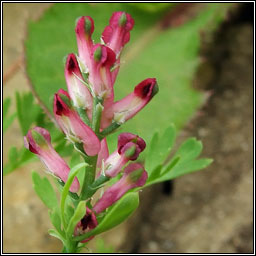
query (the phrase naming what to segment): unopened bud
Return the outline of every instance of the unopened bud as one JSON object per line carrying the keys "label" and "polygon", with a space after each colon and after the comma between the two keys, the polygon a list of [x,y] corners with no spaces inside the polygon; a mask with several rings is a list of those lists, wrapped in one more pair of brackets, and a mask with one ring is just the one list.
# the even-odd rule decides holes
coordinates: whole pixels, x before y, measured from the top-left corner
{"label": "unopened bud", "polygon": [[123,12],[119,20],[119,25],[122,27],[126,25],[127,19],[126,14],[127,13]]}
{"label": "unopened bud", "polygon": [[39,146],[42,146],[47,145],[46,139],[38,132],[34,130],[32,130],[31,133],[34,140]]}

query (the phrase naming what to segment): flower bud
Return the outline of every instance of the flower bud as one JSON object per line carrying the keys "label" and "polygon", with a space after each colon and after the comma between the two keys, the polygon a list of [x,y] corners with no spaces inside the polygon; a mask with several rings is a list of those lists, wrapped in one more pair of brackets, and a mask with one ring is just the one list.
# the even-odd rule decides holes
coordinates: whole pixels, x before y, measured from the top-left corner
{"label": "flower bud", "polygon": [[144,150],[146,145],[144,140],[138,136],[130,133],[123,133],[119,135],[118,140],[118,149],[114,152],[106,159],[105,164],[105,175],[109,177],[114,177],[121,171],[123,167],[129,160],[133,161],[137,159],[140,153]]}
{"label": "flower bud", "polygon": [[75,30],[76,34],[78,48],[79,56],[83,62],[83,63],[87,68],[90,72],[91,66],[91,56],[93,43],[91,37],[92,34],[94,30],[94,22],[92,18],[88,16],[82,16],[84,17],[80,17],[77,21]]}
{"label": "flower bud", "polygon": [[[74,235],[77,236],[81,235],[95,228],[98,224],[96,217],[93,211],[87,207],[86,208],[86,213],[85,215],[77,225],[75,229]],[[81,241],[81,243],[85,243],[89,241],[95,237],[93,236]]]}
{"label": "flower bud", "polygon": [[137,85],[132,93],[128,95],[124,98],[119,101],[115,102],[113,106],[114,118],[114,119],[117,123],[121,124],[132,118],[135,115],[143,108],[146,106],[146,105],[153,97],[158,91],[158,86],[155,78],[149,78],[145,80],[144,80],[139,84]]}
{"label": "flower bud", "polygon": [[[27,134],[24,138],[24,146],[28,149],[33,153],[37,154],[40,159],[46,166],[49,171],[54,175],[59,178],[64,182],[67,182],[68,176],[70,169],[64,160],[60,156],[53,148],[51,144],[51,138],[49,132],[43,128],[36,127],[30,130],[29,130]],[[70,192],[78,192],[80,186],[77,178],[75,178],[70,188]]]}
{"label": "flower bud", "polygon": [[120,199],[127,191],[133,188],[143,186],[146,182],[148,176],[147,173],[142,165],[137,163],[133,163],[131,164],[130,164],[125,168],[124,173],[121,179],[113,185],[107,189],[103,195],[95,205],[93,209],[96,213],[100,213]]}
{"label": "flower bud", "polygon": [[92,103],[93,101],[92,96],[89,90],[83,82],[83,77],[80,70],[76,57],[74,54],[69,54],[67,58],[65,69],[65,76],[67,84],[69,94],[72,100],[75,107],[84,109],[89,111],[90,113],[92,110]]}
{"label": "flower bud", "polygon": [[54,101],[54,112],[55,118],[60,127],[67,137],[72,143],[83,143],[83,147],[86,154],[90,156],[93,156],[99,153],[100,147],[100,142],[97,136],[90,127],[85,124],[77,113],[74,109],[69,107],[70,106],[64,102],[66,101],[70,101],[70,98],[67,92],[61,89],[55,94]]}

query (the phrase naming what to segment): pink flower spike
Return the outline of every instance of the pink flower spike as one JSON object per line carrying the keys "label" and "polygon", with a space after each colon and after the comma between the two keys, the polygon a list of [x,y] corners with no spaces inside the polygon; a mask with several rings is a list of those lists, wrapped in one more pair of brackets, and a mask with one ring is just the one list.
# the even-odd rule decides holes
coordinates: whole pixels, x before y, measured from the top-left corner
{"label": "pink flower spike", "polygon": [[124,173],[121,179],[109,188],[107,189],[103,195],[95,205],[93,209],[96,213],[100,213],[120,199],[127,191],[134,188],[143,186],[146,182],[148,176],[147,173],[142,165],[137,163],[133,163],[131,164],[130,164],[125,168]]}
{"label": "pink flower spike", "polygon": [[74,143],[76,142],[83,143],[83,147],[86,154],[90,156],[93,156],[99,153],[100,147],[100,142],[97,136],[90,127],[85,124],[81,119],[77,113],[72,107],[70,103],[70,98],[67,92],[61,89],[55,94],[54,99],[54,112],[55,118],[60,127],[70,141]]}
{"label": "pink flower spike", "polygon": [[93,43],[91,37],[92,34],[94,30],[94,22],[92,18],[88,16],[81,16],[77,21],[76,27],[75,29],[77,41],[79,56],[87,69],[88,73],[91,69],[91,55]]}
{"label": "pink flower spike", "polygon": [[130,133],[123,133],[119,135],[118,140],[118,149],[110,155],[107,159],[104,164],[105,170],[105,175],[109,177],[114,177],[120,172],[123,167],[129,160],[133,161],[137,159],[139,155],[145,148],[146,144],[144,140],[138,136]]}
{"label": "pink flower spike", "polygon": [[72,100],[75,107],[89,110],[91,113],[92,107],[92,103],[93,101],[92,96],[89,90],[86,86],[82,81],[84,80],[82,75],[75,55],[73,54],[69,54],[67,58],[65,69],[65,76],[68,88],[69,94]]}
{"label": "pink flower spike", "polygon": [[[96,217],[93,211],[87,207],[86,208],[86,213],[85,215],[77,225],[74,232],[74,235],[77,236],[81,235],[95,228],[98,224]],[[93,236],[82,241],[80,242],[85,243],[93,239],[95,237]]]}
{"label": "pink flower spike", "polygon": [[[40,159],[46,166],[49,171],[54,175],[59,178],[64,182],[68,181],[67,180],[70,169],[66,163],[54,149],[51,144],[51,138],[49,132],[43,128],[36,127],[30,130],[29,130],[27,134],[24,138],[24,146],[28,149],[33,153],[37,154]],[[77,178],[75,178],[70,188],[70,192],[78,192],[80,186]]]}
{"label": "pink flower spike", "polygon": [[105,28],[102,34],[102,38],[106,45],[112,49],[116,54],[118,56],[120,56],[120,53],[125,44],[129,42],[130,38],[130,29],[131,31],[134,25],[134,21],[131,16],[131,15],[124,12],[115,12],[110,19],[109,25]]}
{"label": "pink flower spike", "polygon": [[146,106],[146,105],[153,97],[158,91],[158,86],[155,78],[149,78],[144,80],[136,86],[133,92],[124,98],[119,101],[115,102],[113,106],[114,118],[114,119],[117,123],[121,124],[130,119],[135,115],[143,108]]}

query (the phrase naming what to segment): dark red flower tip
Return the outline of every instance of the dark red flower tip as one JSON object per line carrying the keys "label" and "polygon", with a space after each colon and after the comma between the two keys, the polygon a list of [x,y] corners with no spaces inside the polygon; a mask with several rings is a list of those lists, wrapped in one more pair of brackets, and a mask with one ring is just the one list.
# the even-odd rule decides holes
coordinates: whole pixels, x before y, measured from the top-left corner
{"label": "dark red flower tip", "polygon": [[91,36],[94,31],[94,23],[93,19],[89,16],[81,16],[77,21],[75,31],[77,35],[83,35],[83,34]]}
{"label": "dark red flower tip", "polygon": [[68,93],[65,90],[61,89],[54,95],[54,113],[57,115],[67,115],[70,111],[71,104],[70,101],[70,97]]}
{"label": "dark red flower tip", "polygon": [[155,78],[149,78],[144,80],[137,85],[134,90],[135,95],[143,99],[147,98],[151,99],[158,91],[159,90],[158,85]]}
{"label": "dark red flower tip", "polygon": [[75,73],[80,73],[79,65],[76,58],[75,54],[72,53],[68,55],[66,62],[66,69],[70,75],[71,74],[74,72]]}

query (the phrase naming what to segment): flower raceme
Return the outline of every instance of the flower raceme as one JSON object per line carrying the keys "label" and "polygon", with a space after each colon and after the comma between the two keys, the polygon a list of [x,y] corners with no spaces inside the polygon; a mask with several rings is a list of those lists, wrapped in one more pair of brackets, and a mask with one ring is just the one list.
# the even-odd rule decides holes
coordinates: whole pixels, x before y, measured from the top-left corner
{"label": "flower raceme", "polygon": [[[40,159],[46,166],[51,173],[55,176],[59,178],[64,182],[67,180],[70,169],[66,163],[53,148],[51,144],[51,138],[49,132],[43,128],[36,127],[30,130],[29,130],[27,134],[24,138],[24,143],[25,147],[31,151],[32,153],[37,154]],[[78,192],[80,186],[77,178],[75,178],[70,188],[70,192]]]}
{"label": "flower raceme", "polygon": [[[91,17],[87,16],[80,17],[77,22],[75,31],[76,31],[78,49],[79,55],[77,59],[79,63],[80,73],[78,70],[76,64],[76,70],[75,72],[77,80],[81,80],[83,72],[86,76],[86,82],[96,97],[103,99],[103,112],[101,118],[101,129],[105,129],[113,122],[121,124],[131,118],[143,108],[153,97],[158,91],[158,86],[155,78],[149,78],[144,80],[135,87],[134,91],[123,99],[116,102],[114,102],[114,84],[119,70],[121,53],[124,47],[130,40],[130,32],[134,25],[134,21],[130,15],[124,12],[115,12],[110,19],[109,25],[104,30],[102,34],[102,40],[105,44],[94,44],[91,38],[94,30],[94,23]],[[88,96],[88,92],[80,96],[78,95],[86,89],[77,89],[76,85],[74,86],[68,86],[70,95],[74,105],[77,105],[77,99],[81,99]],[[91,104],[92,100],[89,96],[89,101],[87,102],[88,112],[91,113]],[[85,85],[77,81],[78,85],[86,87]],[[75,99],[74,99],[73,95],[77,95]],[[66,65],[66,70],[68,66]]]}
{"label": "flower raceme", "polygon": [[[93,42],[92,37],[94,30],[94,20],[88,16],[80,17],[77,21],[75,29],[78,51],[78,55],[71,53],[67,56],[64,73],[68,91],[61,89],[54,95],[53,110],[56,121],[68,140],[72,142],[88,163],[80,193],[79,200],[88,200],[105,182],[123,172],[121,179],[107,189],[93,207],[87,203],[85,216],[77,223],[74,232],[74,236],[79,236],[93,229],[98,225],[97,214],[103,212],[123,196],[130,189],[143,186],[147,178],[147,173],[142,165],[137,163],[127,163],[137,159],[146,146],[145,141],[137,135],[130,133],[121,133],[118,137],[117,150],[109,155],[107,142],[105,137],[142,110],[158,91],[158,85],[155,78],[148,78],[139,83],[130,94],[118,101],[114,102],[114,84],[119,71],[121,54],[124,47],[130,40],[130,32],[134,25],[134,21],[130,15],[124,12],[114,12],[102,34],[101,44]],[[67,181],[70,169],[66,163],[52,147],[49,132],[42,128],[36,127],[28,131],[24,139],[25,147],[39,156],[51,173],[60,178],[63,182]],[[70,188],[70,192],[78,192],[80,187],[79,180],[75,178]],[[99,171],[95,180],[96,167]],[[81,241],[86,242],[94,237]]]}

